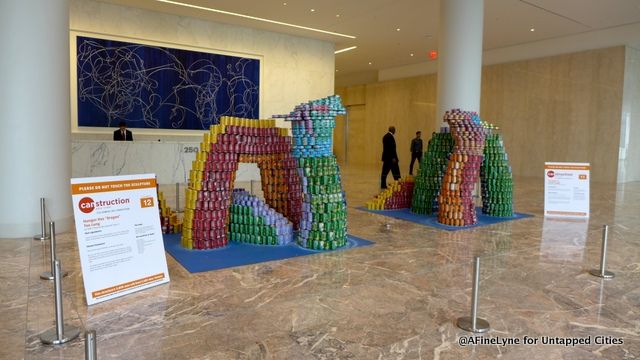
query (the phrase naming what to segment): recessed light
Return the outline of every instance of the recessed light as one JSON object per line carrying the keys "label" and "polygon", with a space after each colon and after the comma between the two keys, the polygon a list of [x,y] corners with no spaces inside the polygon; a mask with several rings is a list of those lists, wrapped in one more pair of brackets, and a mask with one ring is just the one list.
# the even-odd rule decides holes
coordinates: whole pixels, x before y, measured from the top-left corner
{"label": "recessed light", "polygon": [[533,32],[535,31],[535,28],[530,28],[530,31]]}
{"label": "recessed light", "polygon": [[315,9],[311,8],[313,9],[310,9],[311,12],[315,12]]}
{"label": "recessed light", "polygon": [[398,31],[402,30],[400,28],[396,28],[396,31],[400,32]]}
{"label": "recessed light", "polygon": [[413,57],[414,55],[414,53],[411,53],[410,56]]}
{"label": "recessed light", "polygon": [[244,14],[231,12],[218,9],[195,5],[181,2],[177,1],[167,0],[155,0],[158,2],[195,9],[202,10],[225,15],[230,15],[252,20],[260,21],[273,24],[285,26],[311,31],[353,39],[357,38],[355,36],[339,33],[304,26],[287,23],[269,19],[252,16]]}
{"label": "recessed light", "polygon": [[368,65],[372,65],[372,62],[368,62]]}
{"label": "recessed light", "polygon": [[340,14],[336,14],[336,16],[338,19],[341,15]]}
{"label": "recessed light", "polygon": [[344,52],[352,50],[357,48],[357,46],[352,46],[350,47],[341,49],[334,52],[334,54],[338,54]]}
{"label": "recessed light", "polygon": [[287,3],[285,2],[284,1],[283,6],[287,6]]}
{"label": "recessed light", "polygon": [[339,72],[339,70],[337,69],[334,71]]}

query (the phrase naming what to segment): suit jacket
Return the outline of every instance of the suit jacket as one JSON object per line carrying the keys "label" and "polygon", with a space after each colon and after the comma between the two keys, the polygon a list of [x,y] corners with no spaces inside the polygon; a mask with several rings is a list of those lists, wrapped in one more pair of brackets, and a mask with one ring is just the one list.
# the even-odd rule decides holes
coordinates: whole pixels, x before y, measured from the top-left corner
{"label": "suit jacket", "polygon": [[128,130],[125,130],[126,134],[124,139],[122,135],[120,129],[117,130],[113,132],[113,140],[116,141],[133,141],[133,139],[132,132]]}
{"label": "suit jacket", "polygon": [[390,162],[394,160],[398,160],[396,149],[396,145],[394,137],[390,132],[384,135],[383,140],[383,145],[382,162]]}

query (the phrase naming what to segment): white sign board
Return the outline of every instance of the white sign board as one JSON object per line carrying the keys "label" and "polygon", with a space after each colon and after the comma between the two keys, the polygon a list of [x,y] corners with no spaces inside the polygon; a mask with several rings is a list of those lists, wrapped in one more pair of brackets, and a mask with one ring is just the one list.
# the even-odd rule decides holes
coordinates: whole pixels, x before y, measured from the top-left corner
{"label": "white sign board", "polygon": [[78,244],[86,298],[88,305],[94,304],[168,282],[169,278],[160,223],[155,175],[151,174],[122,176],[83,178],[71,179],[71,188]]}
{"label": "white sign board", "polygon": [[590,195],[589,191],[590,177],[590,163],[567,163],[545,162],[545,183],[544,212],[545,216],[585,218],[589,218],[589,203]]}

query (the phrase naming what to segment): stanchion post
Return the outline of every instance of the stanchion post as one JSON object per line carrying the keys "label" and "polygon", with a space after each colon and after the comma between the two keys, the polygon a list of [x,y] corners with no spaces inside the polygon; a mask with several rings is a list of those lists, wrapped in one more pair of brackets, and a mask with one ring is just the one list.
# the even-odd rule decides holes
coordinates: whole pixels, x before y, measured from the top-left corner
{"label": "stanchion post", "polygon": [[475,256],[474,265],[472,294],[471,315],[470,317],[461,317],[457,319],[456,325],[460,328],[467,331],[475,333],[482,333],[486,332],[490,329],[490,325],[486,320],[477,317],[477,314],[479,291],[480,263],[480,257]]}
{"label": "stanchion post", "polygon": [[594,269],[590,270],[590,274],[594,276],[600,277],[606,279],[610,279],[615,277],[614,273],[606,270],[606,263],[608,240],[608,225],[603,225],[602,240],[601,252],[600,269]]}
{"label": "stanchion post", "polygon": [[90,330],[85,333],[85,360],[97,360],[97,344],[96,333],[94,330]]}
{"label": "stanchion post", "polygon": [[33,239],[36,240],[42,240],[40,241],[46,240],[50,238],[50,236],[46,234],[46,224],[45,215],[46,211],[45,206],[45,198],[40,198],[40,202],[41,222],[41,233],[39,234],[34,235]]}
{"label": "stanchion post", "polygon": [[43,332],[40,336],[41,341],[45,344],[52,345],[58,345],[63,344],[72,340],[79,336],[79,329],[74,326],[64,324],[63,306],[62,287],[61,265],[60,261],[56,259],[54,263],[55,313],[55,328]]}
{"label": "stanchion post", "polygon": [[[54,280],[54,274],[56,255],[56,247],[55,226],[55,222],[51,221],[49,224],[50,233],[51,237],[50,242],[50,271],[45,271],[40,274],[40,278],[44,280]],[[63,278],[69,274],[66,271],[61,274]]]}
{"label": "stanchion post", "polygon": [[253,181],[251,178],[250,183],[250,194],[253,195],[254,195],[254,190]]}

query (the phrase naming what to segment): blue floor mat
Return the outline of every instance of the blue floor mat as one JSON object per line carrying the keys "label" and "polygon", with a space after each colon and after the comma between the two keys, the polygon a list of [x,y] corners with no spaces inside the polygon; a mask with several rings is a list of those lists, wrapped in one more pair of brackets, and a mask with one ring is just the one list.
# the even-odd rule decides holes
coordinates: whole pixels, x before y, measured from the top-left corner
{"label": "blue floor mat", "polygon": [[[309,255],[332,252],[332,251],[320,251],[305,249],[295,244],[291,244],[283,246],[265,246],[231,242],[225,247],[217,249],[207,250],[192,250],[186,249],[181,246],[181,234],[163,234],[165,250],[187,270],[191,273],[203,272],[270,261]],[[353,248],[372,245],[371,241],[348,235],[348,242],[346,246],[333,251],[340,251]]]}
{"label": "blue floor mat", "polygon": [[477,207],[476,211],[478,220],[476,224],[467,226],[459,227],[440,224],[437,220],[437,216],[433,215],[424,215],[412,213],[409,208],[390,210],[369,210],[364,207],[357,207],[358,210],[412,222],[423,225],[445,230],[452,231],[463,230],[478,227],[490,225],[502,222],[515,220],[525,218],[534,217],[530,214],[516,213],[511,217],[495,217],[482,214],[481,209]]}

